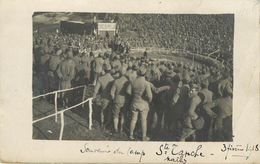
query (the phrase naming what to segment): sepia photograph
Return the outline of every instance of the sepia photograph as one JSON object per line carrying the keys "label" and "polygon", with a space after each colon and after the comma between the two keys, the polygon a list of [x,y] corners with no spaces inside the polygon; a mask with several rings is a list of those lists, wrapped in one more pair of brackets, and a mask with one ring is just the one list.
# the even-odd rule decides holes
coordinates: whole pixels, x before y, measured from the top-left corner
{"label": "sepia photograph", "polygon": [[260,159],[259,145],[260,141],[259,78],[259,0],[253,0],[123,0],[45,0],[17,1],[1,0],[0,5],[0,128],[0,163],[183,163],[257,163]]}
{"label": "sepia photograph", "polygon": [[232,141],[233,63],[234,14],[148,14],[96,13],[60,12],[34,12],[33,17],[33,119],[33,139],[54,140],[87,140],[130,141]]}

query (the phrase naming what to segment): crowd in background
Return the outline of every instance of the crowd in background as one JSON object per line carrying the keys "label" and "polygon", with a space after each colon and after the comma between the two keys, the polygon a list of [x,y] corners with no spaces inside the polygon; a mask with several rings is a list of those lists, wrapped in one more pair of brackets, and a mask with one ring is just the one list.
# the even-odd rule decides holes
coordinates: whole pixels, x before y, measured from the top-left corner
{"label": "crowd in background", "polygon": [[[136,28],[142,37],[136,40],[132,38],[120,38],[120,32],[114,40],[97,36],[82,36],[75,34],[64,35],[52,34],[36,34],[33,39],[34,72],[33,81],[33,91],[34,96],[57,90],[61,90],[83,85],[94,84],[94,99],[100,94],[100,125],[104,128],[108,128],[112,125],[113,134],[122,134],[129,128],[129,140],[135,140],[134,130],[137,122],[140,122],[143,142],[149,140],[150,131],[154,129],[159,132],[170,132],[175,134],[175,140],[184,141],[188,139],[202,141],[223,140],[232,141],[232,131],[225,131],[232,125],[233,73],[229,67],[218,67],[190,62],[185,62],[153,59],[149,58],[149,52],[144,52],[144,57],[137,57],[129,54],[133,45],[149,47],[152,43],[160,47],[173,47],[184,46],[188,49],[193,48],[207,49],[211,51],[216,50],[219,46],[228,52],[233,39],[232,24],[227,17],[213,16],[201,16],[197,20],[195,16],[181,15],[177,16],[165,15],[134,15],[122,15],[118,16],[119,31]],[[70,106],[77,94],[73,92],[63,92],[59,97],[59,101],[65,109]],[[102,49],[107,51],[95,55],[93,51]],[[45,99],[53,103],[54,97],[49,96]],[[210,19],[215,19],[218,23],[214,24]]]}
{"label": "crowd in background", "polygon": [[195,52],[198,51],[202,53],[210,53],[215,51],[219,49],[223,52],[229,53],[233,51],[234,27],[234,15],[198,15],[194,14],[190,15],[186,14],[182,15],[164,14],[119,14],[115,16],[117,16],[118,32],[124,32],[128,30],[133,30],[138,32],[138,34],[142,37],[130,39],[133,47],[164,47],[176,49],[182,49],[191,51]]}

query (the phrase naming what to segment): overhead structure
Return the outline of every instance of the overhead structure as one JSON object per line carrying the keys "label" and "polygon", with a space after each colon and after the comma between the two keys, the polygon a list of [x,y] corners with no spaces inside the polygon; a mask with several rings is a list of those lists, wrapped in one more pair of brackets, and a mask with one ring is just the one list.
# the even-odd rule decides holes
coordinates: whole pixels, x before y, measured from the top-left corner
{"label": "overhead structure", "polygon": [[98,35],[103,36],[101,37],[106,37],[113,38],[115,36],[116,30],[116,23],[98,23],[98,30],[97,28]]}
{"label": "overhead structure", "polygon": [[64,34],[78,34],[82,35],[87,34],[85,35],[90,35],[92,30],[93,30],[93,24],[91,23],[87,23],[79,21],[60,21],[60,31]]}

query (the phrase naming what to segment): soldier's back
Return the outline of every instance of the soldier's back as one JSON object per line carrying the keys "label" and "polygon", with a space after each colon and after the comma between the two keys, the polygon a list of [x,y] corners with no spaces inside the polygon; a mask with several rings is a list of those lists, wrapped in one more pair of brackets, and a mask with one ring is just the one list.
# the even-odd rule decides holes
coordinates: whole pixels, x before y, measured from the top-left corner
{"label": "soldier's back", "polygon": [[110,91],[113,84],[114,78],[110,75],[112,74],[108,73],[100,77],[98,81],[100,84],[102,92],[101,95],[102,98],[105,98],[109,100],[111,99]]}

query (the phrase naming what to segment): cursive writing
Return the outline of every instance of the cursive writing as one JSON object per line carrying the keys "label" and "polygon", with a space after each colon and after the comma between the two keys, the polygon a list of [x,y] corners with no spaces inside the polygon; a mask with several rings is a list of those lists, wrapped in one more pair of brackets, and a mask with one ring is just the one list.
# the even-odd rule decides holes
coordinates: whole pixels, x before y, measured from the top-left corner
{"label": "cursive writing", "polygon": [[223,144],[223,149],[222,147],[221,151],[226,153],[225,157],[225,161],[226,160],[230,152],[232,152],[236,153],[231,156],[234,157],[245,157],[246,161],[249,158],[253,150],[254,151],[259,151],[259,149],[258,144],[253,145],[247,144],[246,146],[240,145],[239,145],[227,144],[229,145]]}
{"label": "cursive writing", "polygon": [[[109,153],[112,151],[110,150],[103,150],[100,148],[91,148],[87,147],[87,143],[86,142],[83,149],[80,149],[80,152],[83,153]],[[108,145],[107,147],[109,147]]]}
{"label": "cursive writing", "polygon": [[140,151],[136,150],[134,150],[130,147],[127,152],[127,154],[134,155],[140,155],[139,162],[141,162],[143,156],[145,156],[145,154],[144,150]]}
{"label": "cursive writing", "polygon": [[164,154],[166,154],[164,155],[170,154],[171,156],[168,155],[164,160],[165,161],[180,162],[184,164],[187,162],[186,156],[187,157],[205,157],[205,155],[201,152],[202,146],[203,145],[198,145],[196,149],[191,151],[181,149],[177,144],[170,144],[166,143],[159,146],[159,150],[160,151],[156,152],[156,155],[160,156]]}
{"label": "cursive writing", "polygon": [[141,162],[144,155],[145,156],[146,154],[144,150],[137,150],[130,147],[127,149],[123,149],[123,150],[119,147],[116,149],[111,149],[108,144],[105,148],[95,148],[97,147],[91,148],[92,147],[88,146],[88,143],[85,143],[83,149],[80,149],[80,152],[83,153],[92,153],[109,154],[114,154],[125,155],[123,154],[131,155],[140,156],[139,158],[139,162]]}

